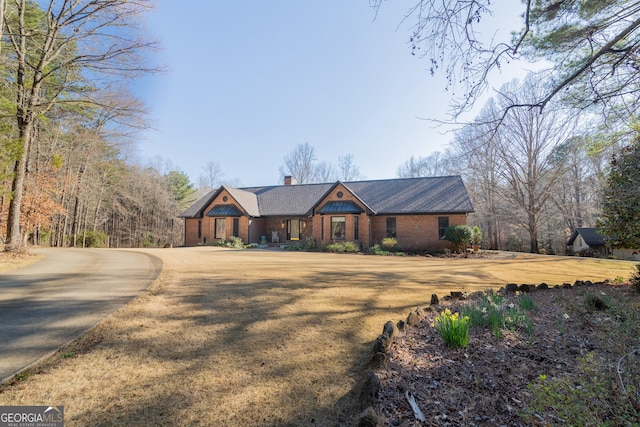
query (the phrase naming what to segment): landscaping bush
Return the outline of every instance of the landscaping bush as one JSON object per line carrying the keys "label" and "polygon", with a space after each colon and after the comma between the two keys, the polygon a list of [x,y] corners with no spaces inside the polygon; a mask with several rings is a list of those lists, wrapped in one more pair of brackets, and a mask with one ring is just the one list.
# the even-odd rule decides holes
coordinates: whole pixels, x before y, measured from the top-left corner
{"label": "landscaping bush", "polygon": [[640,263],[636,264],[636,271],[631,275],[630,279],[630,283],[631,285],[635,291],[640,293]]}
{"label": "landscaping bush", "polygon": [[369,248],[368,251],[370,254],[375,255],[387,255],[390,253],[387,251],[383,250],[379,244],[375,244]]}
{"label": "landscaping bush", "polygon": [[235,248],[244,248],[244,244],[241,238],[239,237],[232,236],[228,241],[224,239],[222,239],[215,241],[207,243],[208,246],[217,246]]}
{"label": "landscaping bush", "polygon": [[472,241],[474,245],[480,245],[483,236],[480,227],[476,225],[476,226],[473,227],[472,232]]}
{"label": "landscaping bush", "polygon": [[380,247],[384,250],[389,252],[393,252],[397,251],[398,245],[397,239],[392,237],[385,237],[380,244]]}
{"label": "landscaping bush", "polygon": [[360,251],[359,245],[354,242],[346,241],[348,242],[336,242],[329,244],[324,247],[327,252],[342,253],[356,253]]}
{"label": "landscaping bush", "polygon": [[314,250],[319,248],[319,246],[315,240],[309,239],[304,242],[302,249],[307,250]]}
{"label": "landscaping bush", "polygon": [[370,247],[369,249],[369,253],[372,255],[389,255],[389,251],[386,251],[380,247],[380,245],[376,243],[376,244]]}
{"label": "landscaping bush", "polygon": [[84,247],[91,248],[105,248],[108,240],[108,236],[106,233],[98,231],[87,231],[83,233],[82,232],[77,235],[77,243],[82,244],[84,238]]}
{"label": "landscaping bush", "polygon": [[472,229],[465,225],[458,225],[445,228],[444,237],[455,246],[456,246],[461,253],[465,251],[465,246],[472,241]]}
{"label": "landscaping bush", "polygon": [[244,244],[241,238],[239,237],[233,236],[233,238],[232,236],[227,244],[227,246],[235,248],[244,248]]}

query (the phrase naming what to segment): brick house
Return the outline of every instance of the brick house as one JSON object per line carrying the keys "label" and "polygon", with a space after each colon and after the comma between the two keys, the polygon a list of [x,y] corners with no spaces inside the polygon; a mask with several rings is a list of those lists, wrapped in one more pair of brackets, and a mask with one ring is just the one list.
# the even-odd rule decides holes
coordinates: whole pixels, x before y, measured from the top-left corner
{"label": "brick house", "polygon": [[185,246],[192,246],[237,236],[245,242],[258,243],[265,240],[269,243],[292,243],[313,240],[321,244],[337,241],[354,241],[365,249],[389,236],[396,238],[399,246],[405,250],[442,250],[450,245],[443,238],[444,229],[448,226],[466,224],[467,213],[473,212],[471,201],[460,176],[412,178],[296,185],[294,179],[285,176],[285,185],[260,187],[238,188],[223,186],[208,193],[181,214],[185,221]]}

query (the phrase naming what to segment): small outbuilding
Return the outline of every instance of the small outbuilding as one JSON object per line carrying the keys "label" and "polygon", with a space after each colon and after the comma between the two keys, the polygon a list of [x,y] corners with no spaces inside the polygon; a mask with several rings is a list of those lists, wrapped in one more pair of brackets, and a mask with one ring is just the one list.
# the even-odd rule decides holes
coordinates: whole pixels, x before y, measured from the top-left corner
{"label": "small outbuilding", "polygon": [[576,228],[573,232],[567,243],[568,248],[570,253],[580,254],[591,250],[594,254],[608,255],[608,250],[605,243],[605,236],[601,234],[602,230],[601,228]]}

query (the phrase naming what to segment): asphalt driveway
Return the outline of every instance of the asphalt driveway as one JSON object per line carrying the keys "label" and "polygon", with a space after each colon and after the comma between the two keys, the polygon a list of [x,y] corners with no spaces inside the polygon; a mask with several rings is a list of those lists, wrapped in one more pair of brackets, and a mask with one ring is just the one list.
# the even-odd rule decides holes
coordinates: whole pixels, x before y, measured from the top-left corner
{"label": "asphalt driveway", "polygon": [[19,270],[14,270],[0,275],[0,380],[4,380],[59,348],[85,331],[138,295],[151,285],[162,269],[162,263],[157,257],[144,253],[119,250],[69,249],[39,249],[45,256],[41,261]]}

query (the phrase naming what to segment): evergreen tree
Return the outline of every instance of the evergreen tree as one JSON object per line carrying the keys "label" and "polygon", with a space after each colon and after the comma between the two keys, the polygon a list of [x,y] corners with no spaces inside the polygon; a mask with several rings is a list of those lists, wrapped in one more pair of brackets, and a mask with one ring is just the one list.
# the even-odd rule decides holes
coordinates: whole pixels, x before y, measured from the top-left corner
{"label": "evergreen tree", "polygon": [[196,191],[193,184],[190,182],[189,178],[185,173],[178,171],[170,171],[165,175],[165,179],[180,209],[185,209],[191,205],[194,201],[194,194]]}
{"label": "evergreen tree", "polygon": [[622,150],[619,154],[614,156],[611,162],[611,169],[608,177],[603,206],[603,216],[600,222],[604,235],[608,237],[608,245],[614,248],[640,248],[640,134],[639,132],[633,142]]}

